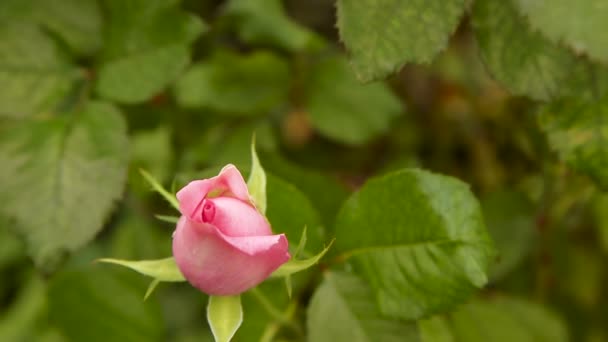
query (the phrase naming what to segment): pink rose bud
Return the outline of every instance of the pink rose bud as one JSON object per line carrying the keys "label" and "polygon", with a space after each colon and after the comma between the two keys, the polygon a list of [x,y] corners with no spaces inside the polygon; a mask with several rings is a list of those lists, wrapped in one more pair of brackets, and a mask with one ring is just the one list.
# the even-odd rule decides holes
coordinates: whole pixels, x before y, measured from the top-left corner
{"label": "pink rose bud", "polygon": [[259,212],[251,202],[246,183],[235,166],[228,165],[223,168],[218,176],[208,179],[192,181],[177,193],[177,197],[182,215],[173,234],[173,254],[177,265],[184,276],[193,286],[210,295],[236,295],[256,286],[290,258],[288,251],[288,242],[284,234],[274,235],[266,218]]}

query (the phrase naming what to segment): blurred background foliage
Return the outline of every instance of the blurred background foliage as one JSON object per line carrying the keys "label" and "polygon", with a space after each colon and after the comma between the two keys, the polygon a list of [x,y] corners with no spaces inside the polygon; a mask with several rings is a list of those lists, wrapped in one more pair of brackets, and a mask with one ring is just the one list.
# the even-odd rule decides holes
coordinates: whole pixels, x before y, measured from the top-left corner
{"label": "blurred background foliage", "polygon": [[[173,215],[171,209],[151,191],[137,171],[141,167],[175,190],[191,179],[208,176],[229,162],[248,173],[250,139],[255,132],[261,161],[268,173],[268,216],[274,228],[296,242],[306,224],[309,233],[306,255],[317,252],[331,239],[335,216],[347,196],[370,177],[406,167],[421,167],[466,181],[481,201],[486,223],[499,253],[486,289],[454,311],[418,322],[419,335],[411,339],[426,341],[608,341],[608,296],[603,292],[608,254],[608,196],[599,189],[607,184],[606,104],[585,102],[603,97],[606,72],[601,63],[607,43],[578,31],[555,27],[547,11],[520,1],[476,0],[463,17],[446,6],[444,17],[430,17],[438,26],[428,36],[456,27],[445,49],[402,45],[411,62],[384,80],[364,84],[358,81],[382,78],[392,70],[368,70],[364,47],[353,44],[353,71],[337,33],[335,3],[330,0],[182,0],[2,0],[0,12],[0,341],[212,341],[204,317],[206,298],[187,284],[163,285],[145,303],[142,299],[148,281],[129,271],[90,263],[96,258],[153,259],[170,255],[171,224],[155,220],[154,214]],[[246,318],[235,341],[281,340],[340,341],[342,334],[319,328],[314,319],[361,324],[362,337],[379,313],[363,302],[344,317],[322,316],[327,308],[348,305],[348,297],[368,298],[367,290],[348,274],[332,274],[311,301],[311,294],[320,281],[319,273],[309,271],[293,278],[294,294],[290,300],[281,282],[271,281],[243,297]],[[572,36],[581,44],[576,53],[555,43]],[[368,25],[384,25],[371,18],[352,30]],[[348,45],[354,34],[345,29],[343,39]],[[412,26],[408,37],[426,34]],[[555,1],[556,16],[565,1]],[[306,308],[315,315],[306,322]]]}

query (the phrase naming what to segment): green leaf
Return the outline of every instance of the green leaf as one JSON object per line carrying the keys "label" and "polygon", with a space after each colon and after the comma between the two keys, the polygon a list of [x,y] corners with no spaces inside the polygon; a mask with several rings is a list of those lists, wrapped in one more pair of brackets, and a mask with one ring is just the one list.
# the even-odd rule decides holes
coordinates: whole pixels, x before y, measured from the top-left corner
{"label": "green leaf", "polygon": [[97,51],[102,45],[102,34],[101,30],[102,24],[102,15],[100,7],[97,0],[57,0],[53,1],[37,0],[28,1],[34,3],[33,10],[33,14],[41,25],[57,35],[69,48],[73,52],[78,55],[91,55]]}
{"label": "green leaf", "polygon": [[102,37],[101,29],[102,23],[101,9],[97,0],[56,0],[52,1],[38,0],[3,0],[0,6],[0,21],[4,23],[10,21],[24,23],[31,27],[38,27],[50,33],[74,54],[80,56],[88,56],[93,54],[101,47]]}
{"label": "green leaf", "polygon": [[62,53],[55,42],[39,28],[30,24],[19,22],[4,22],[0,27],[0,83],[2,87],[0,94],[0,117],[8,117],[17,118],[55,111],[61,106],[77,81],[82,75],[70,62],[66,56]]}
{"label": "green leaf", "polygon": [[[608,254],[608,194],[603,193],[595,196],[593,199],[591,209],[592,207],[592,216],[594,220],[595,224],[596,233],[598,237],[599,243],[603,252]],[[0,260],[2,260],[1,256]]]}
{"label": "green leaf", "polygon": [[176,196],[170,193],[151,175],[146,171],[140,168],[140,173],[145,179],[152,187],[154,191],[158,192],[163,198],[177,210],[179,211],[179,204],[177,200]]}
{"label": "green leaf", "polygon": [[207,318],[216,342],[229,342],[237,331],[243,321],[243,314],[240,296],[210,296],[207,311]]}
{"label": "green leaf", "polygon": [[386,132],[390,127],[391,121],[402,112],[402,107],[398,99],[384,83],[378,83],[363,85],[358,83],[349,68],[345,60],[336,57],[327,59],[318,64],[311,72],[307,87],[307,108],[312,126],[321,134],[333,140],[352,145],[364,144]]}
{"label": "green leaf", "polygon": [[341,39],[351,54],[351,62],[360,80],[369,81],[382,78],[399,69],[406,63],[429,63],[435,55],[446,47],[450,36],[455,30],[466,8],[467,0],[362,0],[356,1],[338,0],[337,5],[338,26]]}
{"label": "green leaf", "polygon": [[275,329],[289,324],[293,325],[295,322],[290,322],[289,311],[289,299],[284,290],[284,284],[277,281],[266,281],[253,289],[241,295],[243,311],[247,313],[247,317],[239,328],[233,339],[235,341],[265,341],[262,337],[268,330]]}
{"label": "green leaf", "polygon": [[101,97],[124,103],[137,103],[147,100],[161,91],[171,82],[176,79],[190,61],[189,45],[206,29],[200,19],[178,8],[176,1],[160,0],[149,1],[135,0],[109,0],[105,2],[108,24],[105,30],[105,42],[103,54],[104,61],[100,67],[96,91]]}
{"label": "green leaf", "polygon": [[407,319],[416,319],[447,310],[462,302],[487,281],[486,271],[494,254],[491,241],[485,229],[479,203],[470,191],[467,185],[456,179],[416,169],[405,170],[370,180],[346,202],[338,216],[336,224],[336,248],[343,258],[350,259],[359,273],[370,283],[382,314]]}
{"label": "green leaf", "polygon": [[451,315],[451,326],[456,341],[461,342],[510,342],[514,341],[529,342],[557,342],[568,341],[568,335],[564,325],[552,312],[537,304],[519,299],[506,297],[497,297],[486,301],[476,300],[462,307]]}
{"label": "green leaf", "polygon": [[63,253],[75,250],[90,241],[102,227],[114,204],[121,196],[126,177],[126,169],[128,160],[126,126],[121,113],[114,107],[104,103],[92,102],[87,104],[77,112],[68,115],[47,120],[31,120],[22,122],[0,133],[0,186],[3,190],[0,194],[0,215],[9,219],[14,229],[26,239],[28,252],[37,265],[51,269],[59,262]]}
{"label": "green leaf", "polygon": [[482,59],[491,74],[514,94],[527,96],[540,100],[548,100],[559,96],[576,60],[575,56],[569,51],[554,44],[539,33],[531,29],[525,19],[518,14],[511,1],[480,0],[475,2],[473,13],[473,22],[476,36]]}
{"label": "green leaf", "polygon": [[533,28],[541,32],[556,43],[564,43],[578,53],[585,53],[594,59],[608,61],[608,36],[604,33],[608,31],[608,7],[600,1],[584,1],[554,0],[550,1],[536,0],[515,0],[520,12],[527,17]]}
{"label": "green leaf", "polygon": [[453,342],[455,341],[450,328],[448,321],[444,318],[440,316],[434,316],[430,318],[425,320],[421,320],[417,322],[421,337],[422,342]]}
{"label": "green leaf", "polygon": [[179,105],[186,108],[208,108],[229,115],[239,115],[244,116],[264,113],[287,101],[287,97],[289,89],[289,67],[283,59],[269,52],[259,51],[246,55],[238,55],[231,52],[223,52],[217,53],[208,60],[193,65],[178,81],[175,88],[175,95]]}
{"label": "green leaf", "polygon": [[46,289],[44,281],[37,275],[33,275],[28,278],[26,283],[21,285],[15,298],[11,301],[11,305],[3,310],[0,320],[0,340],[5,341],[25,341],[35,339],[36,322],[44,319],[46,314]]}
{"label": "green leaf", "polygon": [[[277,154],[261,154],[261,158],[268,172],[280,177],[291,184],[293,188],[305,196],[297,196],[303,198],[302,204],[307,198],[310,205],[311,211],[306,211],[312,213],[316,210],[327,228],[333,226],[336,214],[349,193],[346,188],[336,180],[326,174],[310,169],[305,169],[284,159]],[[321,248],[323,240],[320,240],[318,245],[316,245],[313,238],[317,235],[323,236],[322,232],[317,234],[316,224],[310,223],[314,219],[306,220],[300,224],[295,225],[295,218],[301,216],[302,209],[298,215],[292,215],[291,219],[285,216],[284,223],[281,227],[294,223],[294,229],[300,229],[304,226],[308,226],[309,232],[307,247],[316,248]],[[269,179],[268,192],[272,194],[268,200],[269,204],[268,217],[273,223],[273,202],[274,200],[279,208],[290,206],[295,209],[299,206],[292,203],[292,197],[283,197],[287,200],[278,200],[272,190],[273,184]],[[278,213],[284,212],[284,209],[278,209]],[[276,228],[280,225],[273,224]]]}
{"label": "green leaf", "polygon": [[[132,134],[131,139],[131,165],[141,169],[148,170],[150,174],[155,174],[161,184],[168,180],[173,176],[171,166],[173,163],[172,135],[170,127],[162,125],[155,129],[142,131]],[[138,173],[134,170],[129,175],[129,183],[137,190],[143,189],[143,181]]]}
{"label": "green leaf", "polygon": [[282,265],[276,270],[272,273],[271,277],[281,277],[288,276],[295,273],[305,270],[313,266],[318,263],[321,258],[328,252],[332,245],[333,241],[320,252],[314,256],[310,258],[302,260],[297,260],[291,259],[287,262]]}
{"label": "green leaf", "polygon": [[108,263],[120,265],[131,269],[141,274],[157,279],[155,280],[170,282],[181,282],[186,281],[176,264],[173,257],[169,257],[163,259],[155,260],[133,261],[107,258],[97,259],[98,262]]}
{"label": "green leaf", "polygon": [[158,302],[151,300],[143,303],[141,295],[145,290],[145,286],[136,275],[104,271],[97,269],[77,270],[71,269],[59,273],[51,279],[49,286],[49,318],[53,325],[59,328],[64,336],[70,341],[89,341],[93,342],[112,341],[151,342],[164,340],[164,323],[162,313]]}
{"label": "green leaf", "polygon": [[539,118],[540,127],[546,133],[550,147],[557,152],[560,158],[572,168],[589,176],[602,188],[608,189],[608,146],[607,142],[608,136],[608,98],[606,97],[598,101],[589,102],[573,98],[555,102],[542,108]]}
{"label": "green leaf", "polygon": [[537,231],[535,225],[535,209],[529,198],[518,192],[510,190],[503,190],[490,193],[485,196],[481,199],[481,203],[486,224],[491,237],[495,242],[498,253],[497,261],[492,265],[490,274],[493,281],[502,278],[522,263],[529,254],[537,237]]}
{"label": "green leaf", "polygon": [[226,6],[225,15],[234,17],[234,24],[240,39],[248,43],[253,44],[266,45],[271,44],[285,49],[290,51],[294,51],[311,48],[321,45],[320,39],[315,36],[314,33],[297,24],[287,16],[283,7],[282,1],[278,0],[230,0]]}
{"label": "green leaf", "polygon": [[104,98],[123,103],[134,103],[143,102],[161,91],[170,82],[176,79],[190,62],[189,50],[187,46],[176,44],[136,54],[104,64],[99,71],[99,78],[96,88],[97,93]]}
{"label": "green leaf", "polygon": [[303,236],[304,227],[310,227],[306,238],[307,242],[305,250],[301,250],[302,255],[308,255],[313,251],[315,252],[324,247],[325,236],[323,228],[321,224],[319,215],[310,200],[297,188],[281,179],[268,173],[268,184],[267,188],[268,198],[267,217],[273,228],[273,231],[277,233],[285,233],[289,241],[296,241]]}
{"label": "green leaf", "polygon": [[255,149],[255,136],[254,136],[251,143],[251,169],[247,184],[250,196],[257,209],[264,215],[266,211],[267,198],[266,185],[266,173],[261,165]]}
{"label": "green leaf", "polygon": [[382,315],[375,302],[373,291],[369,287],[363,280],[351,274],[330,272],[326,274],[322,283],[316,290],[313,296],[307,312],[307,318],[308,340],[317,342],[351,341],[355,342],[378,341],[419,341],[418,333],[415,324],[397,320],[393,320]]}

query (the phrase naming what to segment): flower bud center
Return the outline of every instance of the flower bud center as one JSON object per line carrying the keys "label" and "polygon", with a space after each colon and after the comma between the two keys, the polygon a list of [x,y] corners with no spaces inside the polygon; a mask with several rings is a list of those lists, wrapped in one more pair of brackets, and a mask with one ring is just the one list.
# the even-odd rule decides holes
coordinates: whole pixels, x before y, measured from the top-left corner
{"label": "flower bud center", "polygon": [[202,221],[206,223],[210,222],[214,219],[215,215],[215,206],[213,202],[209,200],[205,199],[202,204],[201,217]]}

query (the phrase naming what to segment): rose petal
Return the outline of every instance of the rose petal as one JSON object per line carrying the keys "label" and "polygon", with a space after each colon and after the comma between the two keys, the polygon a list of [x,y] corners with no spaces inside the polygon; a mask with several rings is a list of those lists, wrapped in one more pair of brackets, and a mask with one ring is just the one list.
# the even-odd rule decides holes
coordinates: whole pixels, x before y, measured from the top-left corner
{"label": "rose petal", "polygon": [[254,207],[249,204],[237,199],[229,197],[217,197],[219,198],[207,199],[207,201],[212,203],[215,207],[213,220],[209,222],[219,229],[222,233],[228,236],[256,236],[271,235],[272,233],[269,223]]}
{"label": "rose petal", "polygon": [[275,270],[290,258],[288,251],[288,243],[284,234],[276,235],[240,237],[226,236],[209,224],[201,223],[190,220],[182,216],[179,221],[173,239],[173,254],[180,271],[191,284],[209,295],[235,295],[243,292],[257,285],[263,281]]}
{"label": "rose petal", "polygon": [[211,193],[219,192],[213,195],[228,195],[249,203],[249,195],[246,183],[237,168],[233,164],[228,164],[220,171],[219,175],[208,179],[192,181],[184,187],[176,194],[179,204],[181,213],[196,221],[200,221],[200,217],[197,217],[197,213],[203,200]]}

